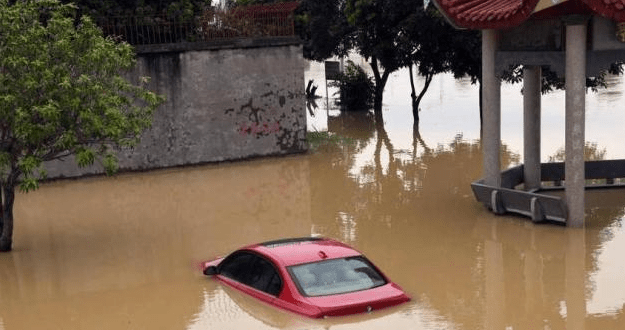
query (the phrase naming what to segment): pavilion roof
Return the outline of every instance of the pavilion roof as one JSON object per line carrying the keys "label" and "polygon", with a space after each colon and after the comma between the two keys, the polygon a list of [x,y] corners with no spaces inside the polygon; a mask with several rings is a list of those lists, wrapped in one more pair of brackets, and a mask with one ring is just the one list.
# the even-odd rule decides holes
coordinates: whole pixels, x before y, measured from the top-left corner
{"label": "pavilion roof", "polygon": [[625,21],[625,0],[560,0],[558,4],[553,4],[554,1],[526,0],[434,0],[437,6],[452,24],[458,27],[473,29],[504,29],[519,25],[533,16],[541,18],[555,17],[574,14],[582,14],[599,15],[615,21]]}

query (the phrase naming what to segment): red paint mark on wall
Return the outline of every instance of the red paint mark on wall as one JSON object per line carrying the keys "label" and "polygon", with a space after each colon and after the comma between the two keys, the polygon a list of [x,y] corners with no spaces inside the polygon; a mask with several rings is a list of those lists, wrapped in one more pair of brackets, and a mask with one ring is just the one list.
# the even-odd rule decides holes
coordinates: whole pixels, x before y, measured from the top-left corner
{"label": "red paint mark on wall", "polygon": [[253,122],[251,123],[247,123],[239,125],[239,129],[238,130],[241,135],[247,135],[264,136],[268,135],[272,133],[276,133],[280,131],[280,124],[278,121],[272,122],[266,121],[268,122],[257,123]]}

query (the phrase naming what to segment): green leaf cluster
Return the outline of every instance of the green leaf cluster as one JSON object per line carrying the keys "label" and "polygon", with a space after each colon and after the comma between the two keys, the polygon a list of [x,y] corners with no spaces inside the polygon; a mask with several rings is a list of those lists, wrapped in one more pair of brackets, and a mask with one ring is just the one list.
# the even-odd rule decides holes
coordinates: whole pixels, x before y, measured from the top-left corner
{"label": "green leaf cluster", "polygon": [[317,61],[322,61],[333,56],[345,56],[350,49],[354,48],[353,42],[354,36],[354,27],[349,24],[345,15],[345,7],[346,5],[344,0],[302,0],[296,11],[296,18],[295,22],[296,28],[303,42],[303,49],[305,58]]}
{"label": "green leaf cluster", "polygon": [[7,0],[0,0],[0,180],[2,184],[19,181],[22,189],[31,190],[37,188],[37,180],[45,176],[44,162],[75,155],[79,166],[89,166],[99,159],[110,174],[118,168],[114,152],[117,148],[136,145],[143,131],[151,125],[152,114],[164,98],[146,89],[147,78],[134,84],[123,76],[135,66],[135,53],[131,46],[103,36],[100,30],[89,17],[76,15],[76,7],[53,0],[34,0],[18,1],[12,4]]}
{"label": "green leaf cluster", "polygon": [[343,56],[353,51],[365,58],[370,64],[375,84],[374,93],[374,112],[381,114],[382,100],[384,87],[391,73],[403,67],[415,66],[422,75],[430,76],[443,72],[452,72],[457,76],[470,75],[475,81],[479,78],[481,51],[479,34],[473,31],[467,32],[454,30],[432,6],[426,11],[423,7],[423,1],[407,0],[302,0],[297,12],[298,31],[304,42],[304,57],[314,60],[322,60],[334,56]]}
{"label": "green leaf cluster", "polygon": [[339,88],[340,102],[342,109],[349,111],[369,111],[373,105],[374,85],[373,81],[367,74],[362,67],[355,64],[351,61],[348,61],[345,71],[340,73],[336,81],[332,81],[329,85]]}

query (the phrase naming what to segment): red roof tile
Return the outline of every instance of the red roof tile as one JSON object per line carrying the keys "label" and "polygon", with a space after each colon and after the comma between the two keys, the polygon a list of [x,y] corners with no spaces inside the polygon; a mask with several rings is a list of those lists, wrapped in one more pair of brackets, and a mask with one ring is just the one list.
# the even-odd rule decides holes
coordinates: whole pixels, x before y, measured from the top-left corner
{"label": "red roof tile", "polygon": [[[539,0],[433,0],[450,22],[459,27],[474,29],[500,29],[512,27],[520,24],[532,15]],[[557,16],[571,14],[597,14],[616,21],[625,21],[625,0],[570,0],[551,8],[536,16]]]}
{"label": "red roof tile", "polygon": [[625,20],[625,0],[581,0],[596,13],[603,16],[613,20],[621,22]]}
{"label": "red roof tile", "polygon": [[478,29],[495,29],[509,27],[520,24],[530,16],[539,0],[435,0],[439,8],[441,9],[451,22],[460,27]]}

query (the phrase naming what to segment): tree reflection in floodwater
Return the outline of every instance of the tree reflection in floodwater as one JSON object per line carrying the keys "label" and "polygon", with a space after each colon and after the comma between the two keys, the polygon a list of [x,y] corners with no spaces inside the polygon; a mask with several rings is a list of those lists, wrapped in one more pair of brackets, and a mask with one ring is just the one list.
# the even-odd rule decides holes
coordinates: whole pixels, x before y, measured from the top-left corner
{"label": "tree reflection in floodwater", "polygon": [[[625,329],[623,310],[625,302],[625,230],[623,226],[625,203],[619,190],[589,190],[586,194],[588,226],[583,230],[547,225],[535,225],[523,217],[493,215],[474,199],[469,183],[482,176],[482,150],[474,132],[424,125],[433,109],[424,109],[420,131],[412,129],[411,121],[404,127],[391,110],[384,117],[388,122],[379,126],[365,114],[342,115],[330,109],[328,119],[318,125],[328,139],[310,154],[122,175],[112,178],[94,178],[46,183],[37,191],[17,196],[15,213],[20,224],[13,253],[0,255],[0,329],[261,329],[497,329]],[[235,297],[220,284],[201,275],[198,264],[254,241],[320,234],[343,240],[359,249],[414,298],[400,309],[310,323],[241,295]],[[503,143],[502,166],[517,165],[520,159],[513,142]],[[450,100],[447,95],[456,88],[440,89],[439,102]],[[614,153],[614,148],[601,139],[596,148]],[[455,117],[454,127],[466,123],[465,117]]]}
{"label": "tree reflection in floodwater", "polygon": [[[383,125],[375,125],[375,134],[361,150],[369,152],[365,161],[356,162],[354,153],[343,150],[338,146],[327,155],[313,155],[315,166],[311,166],[311,177],[320,178],[330,177],[343,180],[330,194],[326,188],[313,186],[311,190],[313,209],[314,228],[319,234],[342,238],[366,251],[384,269],[390,269],[394,280],[403,285],[421,303],[426,303],[450,323],[466,329],[554,329],[575,328],[600,329],[599,324],[612,329],[622,325],[622,307],[607,314],[587,315],[587,304],[592,304],[593,282],[592,275],[600,272],[596,258],[602,253],[600,245],[610,241],[608,226],[621,221],[625,212],[625,201],[617,194],[607,192],[614,205],[592,199],[592,192],[588,209],[590,227],[584,233],[551,226],[537,226],[515,216],[493,216],[474,201],[469,183],[481,176],[482,149],[479,142],[464,141],[461,134],[445,145],[428,146],[417,130],[413,132],[413,149],[408,153],[395,151]],[[512,152],[504,145],[502,149],[502,164],[504,168],[519,163],[520,156]],[[625,293],[615,300],[625,301]]]}
{"label": "tree reflection in floodwater", "polygon": [[[584,148],[584,160],[587,161],[605,160],[606,156],[606,148],[600,148],[596,142],[592,142],[586,141]],[[563,147],[558,149],[554,155],[549,156],[549,162],[564,162],[566,158],[565,155],[565,148]]]}
{"label": "tree reflection in floodwater", "polygon": [[[387,262],[392,259],[395,267],[400,266],[412,271],[402,271],[392,277],[399,283],[410,283],[414,293],[442,289],[448,294],[427,296],[427,302],[435,305],[449,305],[444,301],[437,301],[440,296],[451,295],[456,304],[463,301],[458,310],[473,311],[472,318],[484,312],[474,307],[479,306],[473,293],[472,265],[467,263],[467,253],[475,255],[468,260],[477,258],[475,243],[470,241],[465,244],[448,233],[450,229],[462,233],[471,233],[474,224],[469,213],[467,221],[450,223],[446,219],[458,219],[467,208],[479,213],[479,208],[472,207],[473,201],[468,183],[481,175],[481,148],[479,142],[464,141],[460,134],[447,145],[439,145],[433,148],[427,146],[417,131],[413,134],[415,147],[409,155],[396,153],[383,125],[370,123],[366,127],[375,126],[375,136],[367,142],[373,146],[371,160],[355,165],[352,153],[336,149],[325,161],[315,162],[318,166],[312,166],[312,177],[331,176],[348,181],[334,186],[342,189],[328,196],[326,188],[311,189],[313,204],[325,206],[313,208],[313,219],[335,219],[326,225],[315,228],[320,234],[338,237],[353,244],[366,246],[379,241],[398,243],[366,249],[383,255]],[[450,283],[440,286],[440,274],[454,273],[463,263],[467,270],[464,277],[457,277]],[[397,247],[407,245],[412,249],[427,251],[418,253],[396,254]],[[518,160],[518,156],[508,152],[503,157],[505,165]],[[369,130],[351,125],[350,129],[357,132]],[[462,256],[459,261],[451,262],[454,255]],[[421,265],[429,265],[427,270],[419,269]],[[354,177],[345,173],[359,173]],[[417,281],[413,274],[420,274]],[[337,162],[337,158],[349,158]],[[403,233],[412,233],[406,238]],[[415,216],[425,220],[414,220]]]}

